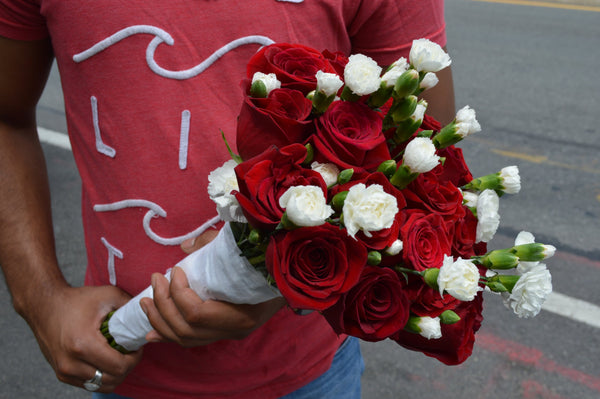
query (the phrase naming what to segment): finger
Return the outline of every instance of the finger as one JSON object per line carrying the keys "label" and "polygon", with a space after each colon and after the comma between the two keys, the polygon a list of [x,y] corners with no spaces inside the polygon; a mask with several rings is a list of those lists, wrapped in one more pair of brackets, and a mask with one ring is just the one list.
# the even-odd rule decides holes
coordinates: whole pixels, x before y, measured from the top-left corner
{"label": "finger", "polygon": [[172,341],[176,340],[176,336],[168,324],[162,317],[157,309],[153,300],[149,298],[141,298],[140,304],[154,330],[150,331],[145,337],[147,341],[151,342]]}
{"label": "finger", "polygon": [[203,328],[209,330],[229,331],[240,336],[246,335],[261,325],[278,311],[285,303],[284,298],[275,298],[275,299],[255,305],[245,305],[233,304],[225,302],[208,300],[203,302],[201,306],[197,306],[192,310],[193,314],[190,318],[194,319],[194,325],[198,328]]}
{"label": "finger", "polygon": [[192,328],[185,320],[174,303],[170,295],[169,282],[163,275],[156,274],[152,276],[152,284],[154,288],[154,303],[157,313],[153,313],[152,307],[148,308],[149,314],[149,319],[154,328],[163,336],[176,342],[182,343],[182,338],[188,337],[193,335]]}
{"label": "finger", "polygon": [[77,386],[82,386],[84,382],[94,376],[96,370],[100,370],[103,374],[102,383],[102,392],[110,392],[118,385],[140,360],[142,354],[142,350],[126,355],[121,353],[110,346],[104,337],[98,331],[98,335],[91,339],[75,343],[71,352],[76,355],[69,360],[64,360],[60,362],[57,368],[57,377],[62,381]]}
{"label": "finger", "polygon": [[185,253],[190,254],[195,251],[203,247],[214,239],[218,234],[218,230],[214,229],[209,229],[199,236],[186,240],[181,244],[181,248]]}

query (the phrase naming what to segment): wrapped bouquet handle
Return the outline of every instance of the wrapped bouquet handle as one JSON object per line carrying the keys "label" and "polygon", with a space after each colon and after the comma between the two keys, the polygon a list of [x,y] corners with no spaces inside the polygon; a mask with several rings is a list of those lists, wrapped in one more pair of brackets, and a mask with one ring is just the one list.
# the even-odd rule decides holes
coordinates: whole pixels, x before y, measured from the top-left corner
{"label": "wrapped bouquet handle", "polygon": [[[177,264],[186,274],[190,287],[204,300],[219,300],[239,304],[257,304],[281,296],[278,290],[269,284],[265,278],[242,254],[238,247],[229,223],[226,223],[215,239],[199,250],[189,255]],[[139,303],[142,298],[153,298],[153,290],[150,285],[122,307],[110,314],[103,326],[102,331],[112,346],[122,351],[133,351],[138,349],[146,343],[145,337],[153,328]],[[170,280],[170,269],[164,276]]]}

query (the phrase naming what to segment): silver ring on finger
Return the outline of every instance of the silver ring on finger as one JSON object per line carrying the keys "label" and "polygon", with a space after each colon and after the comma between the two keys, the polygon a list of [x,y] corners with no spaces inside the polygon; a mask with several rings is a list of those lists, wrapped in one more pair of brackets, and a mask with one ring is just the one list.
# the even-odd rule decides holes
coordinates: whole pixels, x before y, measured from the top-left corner
{"label": "silver ring on finger", "polygon": [[102,383],[102,378],[103,374],[100,370],[96,370],[94,376],[90,379],[85,381],[83,385],[86,390],[92,392],[96,391],[101,387]]}

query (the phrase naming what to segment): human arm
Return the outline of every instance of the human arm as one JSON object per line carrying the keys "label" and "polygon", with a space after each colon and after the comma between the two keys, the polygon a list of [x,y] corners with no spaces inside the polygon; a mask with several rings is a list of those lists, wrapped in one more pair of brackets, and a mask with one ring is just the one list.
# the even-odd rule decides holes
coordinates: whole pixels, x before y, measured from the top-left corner
{"label": "human arm", "polygon": [[439,80],[438,84],[432,88],[427,90],[422,93],[421,97],[428,102],[427,113],[439,121],[443,126],[451,122],[455,117],[456,112],[455,105],[455,99],[452,72],[451,67],[449,66],[436,73]]}
{"label": "human arm", "polygon": [[61,273],[55,253],[50,204],[50,196],[44,156],[36,131],[35,108],[46,81],[53,57],[50,40],[20,41],[0,38],[0,187],[0,263],[13,300],[14,309],[27,321],[35,335],[42,351],[61,381],[81,387],[84,381],[92,377],[97,368],[104,373],[102,391],[107,392],[114,389],[139,360],[141,353],[126,356],[115,351],[108,345],[98,330],[101,320],[111,310],[128,301],[127,295],[116,287],[91,287],[77,288],[69,286]]}

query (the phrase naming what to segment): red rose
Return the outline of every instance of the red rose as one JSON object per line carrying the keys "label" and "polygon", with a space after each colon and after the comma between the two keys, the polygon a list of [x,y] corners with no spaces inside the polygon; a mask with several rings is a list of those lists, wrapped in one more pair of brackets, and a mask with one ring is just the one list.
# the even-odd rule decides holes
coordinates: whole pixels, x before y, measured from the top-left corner
{"label": "red rose", "polygon": [[459,188],[474,179],[464,159],[462,149],[450,146],[443,149],[438,150],[437,155],[446,158],[443,165],[439,165],[430,172],[436,174],[441,182],[448,181]]}
{"label": "red rose", "polygon": [[435,132],[439,132],[440,131],[442,127],[439,121],[436,120],[436,119],[429,115],[425,114],[423,120],[423,121],[420,127],[421,130],[431,130]]}
{"label": "red rose", "polygon": [[459,189],[449,181],[440,181],[435,173],[429,172],[420,175],[403,191],[409,208],[422,209],[429,213],[436,213],[442,216],[447,220],[455,220],[463,216],[465,211],[462,205],[463,197]]}
{"label": "red rose", "polygon": [[316,73],[320,70],[329,73],[336,73],[335,69],[325,57],[318,51],[312,48],[302,45],[282,43],[277,43],[263,48],[256,53],[250,60],[247,66],[247,76],[251,79],[255,72],[261,72],[266,74],[275,73],[282,86],[302,91],[305,95],[316,88]]}
{"label": "red rose", "polygon": [[359,242],[354,240],[335,225],[325,224],[320,226],[300,228],[272,236],[266,254],[266,263],[268,271],[274,278],[278,288],[291,307],[297,309],[311,309],[321,311],[331,306],[338,301],[341,295],[351,289],[358,281],[367,260],[367,249]]}
{"label": "red rose", "polygon": [[465,361],[472,353],[473,346],[475,341],[475,334],[480,327],[483,319],[482,312],[482,297],[480,293],[473,301],[467,302],[461,302],[454,310],[459,316],[461,320],[454,324],[441,326],[442,337],[438,339],[427,339],[417,334],[404,331],[401,331],[392,339],[405,348],[412,350],[421,352],[428,356],[436,358],[446,365],[457,365]]}
{"label": "red rose", "polygon": [[322,53],[323,55],[330,63],[334,68],[337,74],[341,77],[343,77],[345,68],[348,62],[348,57],[343,53],[338,51],[336,52],[331,52],[328,50],[324,50]]}
{"label": "red rose", "polygon": [[272,145],[282,147],[294,143],[303,143],[314,130],[313,120],[309,120],[312,108],[312,102],[305,97],[302,93],[296,90],[284,89],[276,89],[271,91],[267,98],[253,98],[246,96],[239,115],[237,126],[237,149],[242,159],[249,159],[259,154]]}
{"label": "red rose", "polygon": [[406,290],[411,303],[410,309],[413,314],[420,316],[437,317],[446,310],[450,310],[455,308],[460,301],[448,294],[440,295],[439,291],[432,288],[425,284],[420,276],[408,276],[409,282]]}
{"label": "red rose", "polygon": [[477,218],[470,210],[465,208],[465,212],[463,217],[455,221],[448,226],[451,233],[452,241],[452,255],[455,257],[460,257],[467,259],[475,255],[475,247],[477,223],[478,223]]}
{"label": "red rose", "polygon": [[236,166],[235,171],[240,191],[234,194],[250,225],[258,229],[269,231],[274,230],[279,223],[284,211],[279,205],[279,199],[290,186],[298,186],[311,185],[321,187],[325,196],[327,196],[327,190],[326,185],[319,173],[302,167],[301,163],[305,159],[307,151],[305,147],[300,144],[293,144],[280,149],[272,147],[261,154]]}
{"label": "red rose", "polygon": [[[367,187],[373,184],[377,184],[382,186],[385,193],[392,195],[396,198],[397,205],[399,210],[403,209],[407,205],[401,191],[400,191],[390,183],[383,173],[377,172],[371,174],[366,174],[357,179],[342,185],[337,185],[332,188],[330,193],[331,197],[335,196],[339,192],[347,191],[353,186],[362,182]],[[383,230],[370,232],[371,236],[370,238],[361,231],[356,234],[356,238],[361,241],[369,248],[377,250],[382,250],[389,246],[399,238],[399,230],[402,217],[400,212],[397,213],[396,219],[391,227]]]}
{"label": "red rose", "polygon": [[310,140],[315,146],[315,159],[321,162],[328,162],[333,163],[343,169],[353,168],[360,170],[375,171],[382,161],[391,159],[382,131],[382,119],[379,113],[371,109],[363,103],[344,101],[336,101],[329,107],[327,111],[316,120],[317,132]]}
{"label": "red rose", "polygon": [[333,306],[325,310],[323,314],[336,333],[354,336],[367,341],[379,341],[389,337],[400,330],[405,326],[409,316],[409,302],[401,280],[393,270],[385,268],[366,266],[357,285],[345,295]]}
{"label": "red rose", "polygon": [[412,268],[418,271],[422,271],[428,268],[438,268],[442,265],[444,255],[451,254],[451,246],[448,237],[448,232],[444,220],[440,215],[432,213],[429,214],[421,211],[406,211],[407,218],[400,230],[400,235],[403,242],[403,249],[402,253],[404,262],[406,262],[406,267]]}

